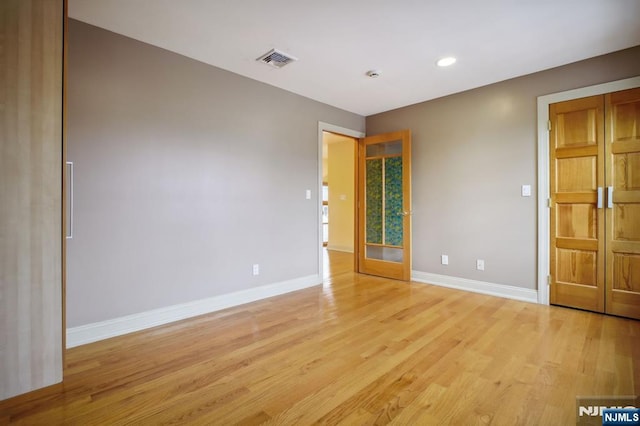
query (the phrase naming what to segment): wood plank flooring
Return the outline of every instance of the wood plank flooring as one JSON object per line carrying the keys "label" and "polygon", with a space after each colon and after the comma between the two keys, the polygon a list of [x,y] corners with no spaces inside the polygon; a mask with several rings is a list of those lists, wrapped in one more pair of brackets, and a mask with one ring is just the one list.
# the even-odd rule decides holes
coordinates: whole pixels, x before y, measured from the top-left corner
{"label": "wood plank flooring", "polygon": [[270,425],[342,424],[455,425],[575,425],[576,395],[640,395],[640,322],[564,308],[543,306],[421,284],[411,284],[352,273],[352,256],[331,251],[324,285],[124,336],[67,350],[64,385],[31,397],[0,401],[0,424],[93,425],[155,424]]}

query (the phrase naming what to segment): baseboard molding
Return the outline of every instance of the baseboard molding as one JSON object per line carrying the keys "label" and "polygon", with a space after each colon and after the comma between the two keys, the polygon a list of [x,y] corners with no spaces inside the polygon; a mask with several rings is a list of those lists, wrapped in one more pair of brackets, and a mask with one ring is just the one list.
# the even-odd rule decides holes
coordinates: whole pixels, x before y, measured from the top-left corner
{"label": "baseboard molding", "polygon": [[412,280],[418,282],[473,292],[500,297],[534,303],[538,303],[538,292],[535,290],[525,289],[518,287],[474,280],[418,271],[412,271]]}
{"label": "baseboard molding", "polygon": [[66,329],[66,342],[67,348],[74,347],[168,323],[244,304],[298,290],[321,284],[323,279],[317,275],[313,275],[244,290],[232,293],[161,308],[103,321]]}
{"label": "baseboard molding", "polygon": [[350,253],[354,253],[354,251],[352,247],[336,245],[328,245],[326,249],[336,251]]}

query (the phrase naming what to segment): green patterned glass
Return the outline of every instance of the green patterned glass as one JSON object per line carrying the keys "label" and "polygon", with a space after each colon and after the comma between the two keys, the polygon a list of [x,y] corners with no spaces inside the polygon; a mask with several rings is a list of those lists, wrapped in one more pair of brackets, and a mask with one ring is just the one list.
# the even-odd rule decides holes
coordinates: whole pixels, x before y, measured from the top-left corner
{"label": "green patterned glass", "polygon": [[382,174],[383,159],[368,159],[366,162],[366,195],[366,223],[366,243],[383,244],[383,187]]}
{"label": "green patterned glass", "polygon": [[401,246],[403,242],[403,196],[402,173],[402,157],[385,158],[385,182],[384,187],[385,194],[384,217],[385,222],[384,235],[385,244],[390,245]]}

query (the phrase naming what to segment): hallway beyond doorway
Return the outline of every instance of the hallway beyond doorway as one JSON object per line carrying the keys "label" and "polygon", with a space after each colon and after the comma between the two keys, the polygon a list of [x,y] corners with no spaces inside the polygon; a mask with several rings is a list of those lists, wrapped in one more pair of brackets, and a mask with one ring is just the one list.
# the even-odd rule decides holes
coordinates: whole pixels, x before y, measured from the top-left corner
{"label": "hallway beyond doorway", "polygon": [[348,272],[354,272],[354,254],[352,253],[330,250],[323,248],[323,261],[324,265],[323,270],[323,281],[328,282],[332,278]]}

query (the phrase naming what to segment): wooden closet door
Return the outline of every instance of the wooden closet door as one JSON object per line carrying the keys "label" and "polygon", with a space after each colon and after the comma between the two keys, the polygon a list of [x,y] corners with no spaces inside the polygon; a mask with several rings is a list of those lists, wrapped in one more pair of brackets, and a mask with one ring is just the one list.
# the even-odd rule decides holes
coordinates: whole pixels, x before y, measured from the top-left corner
{"label": "wooden closet door", "polygon": [[550,119],[551,123],[550,138],[550,270],[551,274],[550,303],[594,311],[603,312],[605,307],[604,292],[604,210],[599,202],[603,203],[604,172],[603,167],[604,125],[603,96],[595,96],[550,105]]}
{"label": "wooden closet door", "polygon": [[1,0],[0,5],[0,178],[0,400],[60,382],[62,377],[62,111],[63,30],[64,5],[62,0]]}
{"label": "wooden closet door", "polygon": [[606,184],[612,197],[607,200],[606,219],[607,274],[606,295],[606,313],[640,319],[640,88],[606,94],[606,115],[607,119],[606,144]]}

